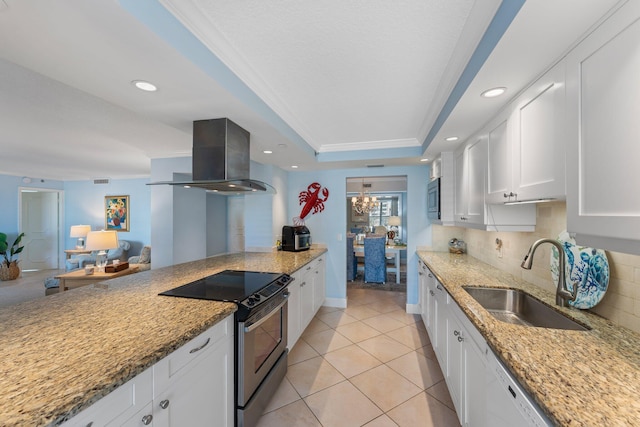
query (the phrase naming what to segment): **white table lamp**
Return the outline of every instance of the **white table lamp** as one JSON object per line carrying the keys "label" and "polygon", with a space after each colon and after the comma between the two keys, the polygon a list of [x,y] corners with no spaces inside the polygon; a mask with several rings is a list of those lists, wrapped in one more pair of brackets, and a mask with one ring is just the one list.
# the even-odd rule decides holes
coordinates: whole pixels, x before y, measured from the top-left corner
{"label": "white table lamp", "polygon": [[400,226],[402,223],[401,218],[398,216],[390,216],[388,221],[388,225],[393,226]]}
{"label": "white table lamp", "polygon": [[84,249],[85,245],[85,238],[91,230],[91,225],[72,225],[70,229],[70,238],[77,238],[76,249]]}
{"label": "white table lamp", "polygon": [[99,271],[103,271],[107,263],[107,255],[106,250],[118,248],[119,244],[117,231],[109,230],[107,231],[103,230],[101,231],[97,231],[89,232],[86,237],[86,250],[99,251],[96,257],[96,265]]}

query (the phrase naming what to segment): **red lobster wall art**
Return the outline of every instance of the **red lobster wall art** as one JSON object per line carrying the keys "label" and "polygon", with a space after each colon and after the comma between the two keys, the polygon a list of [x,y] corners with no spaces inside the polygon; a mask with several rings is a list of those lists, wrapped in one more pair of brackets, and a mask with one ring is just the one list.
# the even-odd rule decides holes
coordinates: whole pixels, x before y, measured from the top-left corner
{"label": "red lobster wall art", "polygon": [[[304,204],[299,217],[294,217],[293,220],[295,226],[300,226],[305,224],[304,219],[313,209],[312,215],[313,214],[320,212],[324,210],[324,202],[329,198],[329,191],[327,188],[323,188],[319,183],[315,182],[308,186],[307,190],[300,192],[299,197],[299,204]],[[321,192],[323,197],[319,196]]]}

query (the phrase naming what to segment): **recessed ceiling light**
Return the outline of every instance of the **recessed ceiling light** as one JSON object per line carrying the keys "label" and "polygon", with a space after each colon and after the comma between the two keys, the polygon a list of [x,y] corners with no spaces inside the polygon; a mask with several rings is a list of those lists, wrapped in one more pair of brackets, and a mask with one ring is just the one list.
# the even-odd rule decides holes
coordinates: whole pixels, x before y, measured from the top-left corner
{"label": "recessed ceiling light", "polygon": [[266,154],[271,154],[274,152],[270,150],[264,150],[263,153]]}
{"label": "recessed ceiling light", "polygon": [[426,162],[430,160],[427,158],[423,158],[419,160],[421,161],[419,162]]}
{"label": "recessed ceiling light", "polygon": [[229,187],[233,188],[237,186],[234,184],[228,184],[228,188]]}
{"label": "recessed ceiling light", "polygon": [[292,165],[291,168],[296,169],[299,167],[296,165]]}
{"label": "recessed ceiling light", "polygon": [[157,91],[157,87],[153,84],[149,82],[142,80],[135,80],[131,82],[136,88],[137,88],[144,91],[151,92]]}
{"label": "recessed ceiling light", "polygon": [[456,141],[459,139],[457,136],[453,136],[445,138],[445,141],[451,142]]}
{"label": "recessed ceiling light", "polygon": [[501,95],[506,91],[506,87],[496,87],[482,92],[481,96],[487,98],[491,98],[496,97]]}

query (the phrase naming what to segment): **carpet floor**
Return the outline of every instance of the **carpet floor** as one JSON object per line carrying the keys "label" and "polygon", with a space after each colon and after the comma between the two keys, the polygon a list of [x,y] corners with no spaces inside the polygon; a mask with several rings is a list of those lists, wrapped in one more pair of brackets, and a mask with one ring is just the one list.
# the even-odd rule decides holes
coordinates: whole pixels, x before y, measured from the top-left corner
{"label": "carpet floor", "polygon": [[396,283],[396,273],[387,273],[387,279],[385,283],[368,283],[364,282],[363,272],[359,271],[354,281],[347,282],[347,289],[367,289],[388,291],[401,292],[406,292],[406,271],[401,270],[400,277],[400,283]]}

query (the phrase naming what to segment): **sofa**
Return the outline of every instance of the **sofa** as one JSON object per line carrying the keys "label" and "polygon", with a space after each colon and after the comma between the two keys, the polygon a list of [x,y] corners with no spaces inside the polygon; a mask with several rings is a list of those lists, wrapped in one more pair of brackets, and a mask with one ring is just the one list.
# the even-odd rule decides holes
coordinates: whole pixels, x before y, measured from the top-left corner
{"label": "sofa", "polygon": [[[66,272],[82,268],[89,264],[96,264],[97,255],[97,251],[95,251],[90,254],[82,254],[74,256],[67,260],[66,259],[65,268]],[[127,240],[119,240],[119,247],[114,249],[107,250],[107,262],[117,259],[123,262],[128,260],[127,256],[131,245]]]}
{"label": "sofa", "polygon": [[143,271],[151,269],[151,246],[145,245],[142,249],[140,255],[136,256],[129,257],[128,262],[130,267],[135,266],[139,268],[139,271]]}

